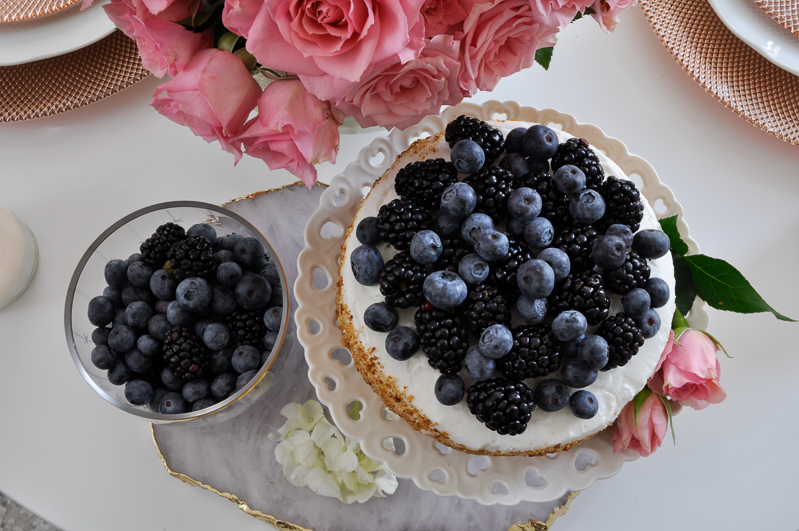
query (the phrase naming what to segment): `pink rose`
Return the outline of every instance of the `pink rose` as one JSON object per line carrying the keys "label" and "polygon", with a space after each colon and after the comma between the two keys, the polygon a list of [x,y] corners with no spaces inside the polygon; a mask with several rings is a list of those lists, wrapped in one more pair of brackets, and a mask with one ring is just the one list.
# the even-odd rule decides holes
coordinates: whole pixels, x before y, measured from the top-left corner
{"label": "pink rose", "polygon": [[584,12],[586,8],[593,4],[596,0],[529,0],[533,10],[535,19],[540,23],[547,26],[563,28],[569,25],[578,12]]}
{"label": "pink rose", "polygon": [[225,150],[234,154],[236,163],[242,157],[241,142],[237,139],[250,113],[255,107],[262,90],[237,55],[217,49],[207,49],[198,53],[180,73],[170,81],[156,87],[151,104],[158,112],[175,122],[187,126],[197,135],[209,142],[218,141]]}
{"label": "pink rose", "polygon": [[476,0],[426,0],[421,10],[425,23],[425,35],[428,37],[444,34],[452,34],[452,26],[459,26],[465,20]]}
{"label": "pink rose", "polygon": [[533,64],[536,50],[540,48],[554,45],[554,38],[557,28],[540,24],[534,19],[529,0],[491,0],[485,3],[474,5],[463,25],[463,31],[455,34],[455,38],[461,41],[461,64],[460,85],[465,94],[472,95],[479,90],[492,91],[499,80]]}
{"label": "pink rose", "polygon": [[668,428],[668,413],[659,396],[652,393],[644,402],[639,412],[636,424],[634,413],[634,406],[632,401],[625,406],[617,419],[614,434],[612,440],[614,447],[614,452],[629,448],[645,457],[651,454],[660,446]]}
{"label": "pink rose", "polygon": [[179,0],[175,1],[163,0],[114,0],[103,6],[107,15],[123,33],[135,40],[144,67],[158,77],[162,77],[167,73],[173,76],[183,69],[200,50],[210,47],[212,43],[210,30],[200,33],[195,33],[174,22],[188,17],[191,0]]}
{"label": "pink rose", "polygon": [[308,92],[298,79],[279,79],[269,84],[258,100],[258,116],[249,122],[239,138],[244,144],[247,154],[265,161],[271,170],[285,168],[300,179],[309,187],[316,183],[317,172],[314,165],[328,160],[335,163],[339,142],[338,126],[343,122],[344,115],[331,107],[329,102],[320,100]]}
{"label": "pink rose", "polygon": [[364,127],[379,125],[386,128],[397,127],[401,129],[416,123],[427,114],[438,114],[442,105],[455,105],[463,99],[458,80],[460,65],[458,61],[458,42],[448,35],[440,35],[433,38],[422,51],[420,57],[404,64],[397,60],[383,69],[368,74],[341,99],[333,103],[346,114],[351,115]]}
{"label": "pink rose", "polygon": [[689,329],[684,331],[668,350],[664,351],[658,368],[648,383],[649,388],[656,393],[669,397],[683,405],[691,406],[695,409],[702,409],[711,404],[721,403],[727,395],[718,382],[720,375],[720,365],[716,357],[717,344],[703,332]]}
{"label": "pink rose", "polygon": [[247,49],[265,66],[302,75],[328,75],[345,81],[358,82],[363,74],[373,65],[395,56],[406,62],[418,56],[424,44],[424,22],[420,12],[424,0],[265,0],[248,31]]}
{"label": "pink rose", "polygon": [[626,8],[637,5],[637,0],[595,0],[591,8],[596,12],[592,16],[599,24],[602,29],[607,33],[612,33],[615,29],[619,21],[618,16]]}
{"label": "pink rose", "polygon": [[253,24],[255,18],[261,8],[264,4],[264,0],[226,0],[223,9],[223,25],[230,31],[245,38],[249,38],[249,31]]}

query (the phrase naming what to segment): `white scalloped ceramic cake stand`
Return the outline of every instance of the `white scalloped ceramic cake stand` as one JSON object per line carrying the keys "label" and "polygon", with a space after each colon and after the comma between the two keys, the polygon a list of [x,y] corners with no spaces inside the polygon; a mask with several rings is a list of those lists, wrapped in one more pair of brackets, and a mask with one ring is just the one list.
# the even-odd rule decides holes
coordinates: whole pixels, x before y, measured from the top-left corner
{"label": "white scalloped ceramic cake stand", "polygon": [[[347,230],[370,186],[415,139],[443,130],[446,124],[462,113],[485,119],[503,119],[542,123],[588,140],[594,149],[601,150],[619,165],[638,185],[660,217],[679,215],[678,227],[691,252],[698,253],[698,246],[689,236],[682,209],[669,188],[661,183],[654,169],[642,158],[629,154],[623,142],[606,136],[597,126],[578,123],[572,116],[550,109],[539,110],[509,102],[490,101],[482,105],[466,104],[448,108],[439,116],[431,116],[404,131],[394,130],[386,136],[374,140],[343,173],[336,176],[320,198],[320,205],[305,227],[305,247],[298,257],[299,274],[294,287],[297,301],[296,319],[299,339],[305,349],[310,378],[319,398],[329,409],[334,422],[346,435],[360,440],[363,451],[371,457],[385,462],[388,469],[397,476],[412,479],[418,487],[445,496],[455,496],[489,505],[512,505],[522,502],[543,502],[557,499],[568,491],[583,490],[596,481],[617,474],[623,463],[639,456],[631,450],[613,453],[610,430],[606,430],[578,444],[570,451],[543,457],[496,457],[474,456],[447,448],[412,428],[401,419],[390,420],[380,399],[363,380],[341,344],[341,334],[336,325],[335,302],[340,250]],[[702,302],[698,300],[691,312],[691,325],[705,329],[707,319]],[[357,421],[347,414],[348,405],[357,400],[364,406]],[[388,450],[382,443],[387,439],[402,440],[403,453]]]}

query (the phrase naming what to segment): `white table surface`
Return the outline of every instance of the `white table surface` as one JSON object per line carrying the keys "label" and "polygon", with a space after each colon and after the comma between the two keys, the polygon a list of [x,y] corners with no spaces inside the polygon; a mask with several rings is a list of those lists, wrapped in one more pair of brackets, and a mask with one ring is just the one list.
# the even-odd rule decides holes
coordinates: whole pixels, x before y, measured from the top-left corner
{"label": "white table surface", "polygon": [[[63,329],[64,298],[70,276],[84,250],[102,230],[129,212],[153,203],[183,199],[217,203],[294,181],[287,172],[270,172],[261,161],[245,159],[233,168],[231,156],[157,114],[147,103],[158,80],[153,78],[90,106],[49,118],[0,125],[0,202],[28,223],[39,241],[39,271],[27,294],[0,313],[0,491],[67,531],[222,529],[259,530],[266,527],[214,493],[183,484],[166,473],[153,447],[148,424],[105,403],[80,377],[68,352]],[[493,93],[479,93],[473,100],[515,100],[526,105],[555,108],[597,125],[651,163],[684,206],[692,233],[704,253],[734,263],[769,303],[785,314],[799,318],[799,171],[799,149],[767,134],[727,110],[692,80],[662,46],[637,7],[625,13],[616,33],[607,37],[590,21],[580,21],[562,35],[549,72],[536,67],[503,80]],[[650,531],[681,529],[799,529],[799,462],[794,445],[799,436],[796,402],[799,325],[780,323],[768,314],[745,316],[710,310],[710,331],[725,344],[735,359],[720,359],[727,401],[698,412],[687,409],[676,418],[677,444],[668,439],[653,456],[626,464],[617,476],[599,482],[579,495],[555,526],[558,531],[644,528]],[[319,167],[323,183],[341,170],[374,135],[344,136],[338,164]]]}

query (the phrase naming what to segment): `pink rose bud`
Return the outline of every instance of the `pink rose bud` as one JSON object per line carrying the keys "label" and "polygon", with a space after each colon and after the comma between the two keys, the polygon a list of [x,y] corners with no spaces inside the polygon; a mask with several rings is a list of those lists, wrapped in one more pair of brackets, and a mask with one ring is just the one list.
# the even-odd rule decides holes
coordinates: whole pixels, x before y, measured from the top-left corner
{"label": "pink rose bud", "polygon": [[668,413],[660,397],[653,393],[645,401],[639,411],[636,423],[634,415],[634,406],[632,401],[625,406],[616,421],[614,434],[612,440],[615,452],[628,448],[632,449],[644,457],[649,455],[659,448],[668,429]]}

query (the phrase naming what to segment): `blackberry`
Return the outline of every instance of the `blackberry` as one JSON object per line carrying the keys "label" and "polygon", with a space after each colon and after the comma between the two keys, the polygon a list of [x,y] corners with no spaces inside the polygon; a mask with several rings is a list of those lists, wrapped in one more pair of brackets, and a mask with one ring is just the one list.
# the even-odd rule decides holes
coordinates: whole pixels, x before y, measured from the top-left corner
{"label": "blackberry", "polygon": [[434,262],[433,267],[436,271],[445,270],[457,273],[460,260],[465,256],[473,252],[472,247],[460,237],[455,237],[451,238],[442,238],[442,253],[438,260]]}
{"label": "blackberry", "polygon": [[458,173],[454,166],[449,161],[439,158],[413,162],[400,169],[395,178],[395,191],[402,199],[407,200],[431,210],[439,210],[441,194],[448,186],[456,182]]}
{"label": "blackberry", "polygon": [[473,117],[461,115],[447,125],[445,132],[445,139],[451,149],[459,140],[468,138],[474,141],[483,148],[485,155],[485,167],[489,167],[503,152],[505,148],[504,143],[504,137],[500,131],[483,121]]}
{"label": "blackberry", "polygon": [[535,403],[532,390],[522,382],[513,382],[503,378],[497,378],[477,382],[470,387],[467,394],[467,402],[470,412],[474,415],[490,429],[504,435],[518,435],[524,432],[535,408]]}
{"label": "blackberry", "polygon": [[468,332],[458,318],[456,313],[435,308],[430,305],[425,305],[415,312],[415,322],[422,349],[428,359],[429,365],[443,373],[456,373],[460,371],[469,345]]}
{"label": "blackberry", "polygon": [[596,334],[604,338],[608,344],[609,360],[601,370],[605,371],[624,365],[636,354],[645,341],[641,330],[635,326],[634,320],[621,312],[602,322]]}
{"label": "blackberry", "polygon": [[606,288],[610,291],[621,295],[625,295],[634,288],[643,288],[646,284],[650,277],[651,271],[647,263],[646,259],[641,258],[635,251],[628,250],[626,259],[623,265],[618,268],[604,271],[603,278]]}
{"label": "blackberry", "polygon": [[395,255],[392,259],[385,263],[380,273],[379,282],[380,291],[385,297],[386,303],[397,308],[406,308],[420,305],[424,302],[423,283],[426,276],[426,268],[412,259],[409,252],[403,251]]}
{"label": "blackberry", "polygon": [[208,239],[202,236],[194,236],[178,242],[169,250],[164,268],[169,273],[173,273],[179,282],[190,277],[200,277],[207,280],[215,278],[217,264],[214,259],[214,252]]}
{"label": "blackberry", "polygon": [[569,255],[572,273],[593,269],[594,265],[591,255],[592,246],[594,241],[599,235],[596,229],[591,225],[578,224],[576,223],[556,231],[551,247],[559,248]]}
{"label": "blackberry", "polygon": [[525,262],[534,258],[527,246],[523,241],[517,241],[509,236],[509,250],[507,255],[499,261],[490,263],[490,271],[487,282],[497,286],[511,299],[516,299],[520,293],[516,279],[516,273],[518,268]]}
{"label": "blackberry", "polygon": [[507,379],[516,381],[547,376],[559,369],[561,361],[560,343],[554,336],[549,325],[544,323],[539,325],[524,325],[512,329],[513,345],[509,353],[496,361],[497,370]]}
{"label": "blackberry", "polygon": [[634,182],[609,176],[598,190],[604,198],[606,205],[605,213],[598,223],[603,232],[612,224],[621,224],[629,226],[633,233],[640,229],[640,223],[643,218],[644,207],[640,199],[640,194]]}
{"label": "blackberry", "polygon": [[584,139],[580,138],[571,138],[560,145],[551,160],[551,166],[553,172],[562,166],[567,165],[573,165],[581,169],[585,175],[586,179],[586,187],[594,189],[598,188],[603,181],[604,176],[604,172],[594,151],[589,147],[589,143]]}
{"label": "blackberry", "polygon": [[430,220],[430,215],[424,208],[410,201],[400,199],[396,199],[380,207],[377,217],[377,222],[381,240],[389,243],[398,250],[405,250],[409,248],[411,240],[416,233],[424,228]]}
{"label": "blackberry", "polygon": [[490,216],[497,223],[507,216],[507,205],[508,197],[513,190],[519,187],[519,182],[509,171],[496,167],[484,167],[483,169],[466,177],[463,181],[473,188],[477,196],[477,202],[474,212],[484,213]]}
{"label": "blackberry", "polygon": [[167,223],[158,227],[151,237],[145,240],[140,247],[140,251],[143,260],[152,266],[156,270],[163,268],[166,261],[168,253],[174,244],[186,238],[186,232],[182,227],[174,223]]}
{"label": "blackberry", "polygon": [[610,305],[610,300],[605,291],[604,284],[601,274],[592,270],[587,270],[577,273],[572,273],[556,285],[548,300],[548,304],[554,316],[568,310],[575,310],[581,312],[586,318],[588,325],[597,325],[609,315]]}
{"label": "blackberry", "polygon": [[184,382],[189,382],[203,377],[209,373],[209,366],[211,358],[211,354],[205,347],[201,339],[184,327],[178,326],[172,328],[166,333],[163,344],[163,359],[166,366],[174,376]]}
{"label": "blackberry", "polygon": [[573,218],[570,213],[569,208],[570,198],[565,194],[558,190],[549,172],[545,170],[531,172],[525,176],[522,186],[531,188],[537,192],[542,200],[542,209],[539,215],[549,220],[557,228],[573,224]]}
{"label": "blackberry", "polygon": [[493,324],[501,324],[509,327],[511,320],[510,306],[501,291],[498,287],[485,284],[481,284],[470,289],[463,304],[464,309],[462,316],[465,326],[478,338],[485,328]]}
{"label": "blackberry", "polygon": [[228,347],[234,349],[243,345],[250,345],[262,350],[264,346],[263,341],[267,331],[263,318],[264,314],[264,310],[247,310],[242,309],[232,312],[226,319],[226,324],[231,333],[231,337],[229,342]]}

